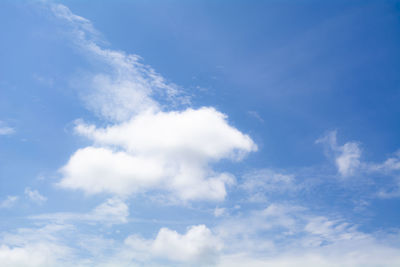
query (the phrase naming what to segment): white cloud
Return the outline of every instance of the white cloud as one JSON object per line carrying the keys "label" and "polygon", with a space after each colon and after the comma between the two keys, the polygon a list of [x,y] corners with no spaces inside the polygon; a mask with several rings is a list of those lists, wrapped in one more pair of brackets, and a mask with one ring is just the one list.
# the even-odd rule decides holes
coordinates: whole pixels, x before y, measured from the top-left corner
{"label": "white cloud", "polygon": [[300,185],[296,183],[294,175],[290,174],[285,174],[274,171],[270,169],[261,169],[246,173],[243,177],[243,181],[240,186],[243,189],[250,195],[249,200],[253,202],[262,202],[266,201],[268,194],[275,193],[280,193],[294,191],[298,190],[300,187]]}
{"label": "white cloud", "polygon": [[226,196],[226,185],[234,183],[233,175],[213,171],[210,164],[226,158],[238,160],[249,152],[257,150],[256,146],[250,138],[229,125],[226,120],[226,116],[212,108],[188,109],[181,111],[164,111],[165,107],[158,99],[167,102],[169,110],[179,104],[189,103],[176,85],[167,82],[150,67],[140,63],[140,57],[136,55],[128,55],[123,52],[100,48],[99,35],[89,20],[73,14],[65,5],[51,4],[52,13],[71,28],[71,36],[74,42],[86,55],[100,63],[102,71],[78,82],[88,89],[82,91],[82,95],[88,107],[96,113],[115,124],[103,129],[99,129],[92,125],[78,124],[76,130],[79,134],[84,135],[93,140],[94,145],[76,151],[69,161],[61,170],[63,177],[59,185],[66,188],[81,189],[90,194],[104,192],[121,195],[127,195],[138,192],[162,189],[170,193],[172,198],[183,200],[205,199],[220,200]]}
{"label": "white cloud", "polygon": [[394,245],[397,241],[397,236],[379,234],[379,241],[371,234],[366,234],[358,231],[356,226],[341,219],[335,219],[313,214],[303,207],[276,203],[268,206],[264,209],[231,217],[226,215],[223,222],[212,229],[204,225],[189,226],[183,234],[163,226],[153,238],[144,238],[135,234],[128,236],[121,241],[104,238],[100,232],[83,232],[75,227],[63,224],[49,224],[42,228],[18,229],[16,233],[2,233],[0,243],[0,260],[4,266],[199,266],[279,266],[343,266],[347,267],[362,266],[397,266],[400,262],[400,249]]}
{"label": "white cloud", "polygon": [[157,258],[166,259],[172,261],[190,263],[197,265],[214,265],[217,260],[222,247],[222,245],[218,238],[213,235],[210,229],[209,229],[204,225],[199,225],[195,226],[191,226],[184,235],[167,228],[161,228],[154,240],[144,240],[136,236],[129,236],[124,243],[134,250],[141,250],[146,253],[149,253],[152,257]]}
{"label": "white cloud", "polygon": [[260,116],[258,112],[254,111],[248,111],[247,113],[254,118],[263,123],[264,123],[264,119]]}
{"label": "white cloud", "polygon": [[395,245],[396,236],[383,236],[381,232],[378,239],[372,234],[367,234],[359,231],[355,225],[338,218],[333,219],[328,217],[314,214],[303,207],[284,204],[275,203],[262,210],[255,210],[250,213],[228,218],[215,228],[216,235],[225,245],[218,266],[252,266],[256,267],[263,266],[346,266],[350,267],[359,266],[397,266],[400,262],[400,248]]}
{"label": "white cloud", "polygon": [[348,176],[353,175],[360,165],[360,161],[359,159],[361,155],[361,151],[358,144],[353,142],[349,142],[340,147],[339,148],[340,153],[336,159],[336,163],[338,168],[339,173],[343,176]]}
{"label": "white cloud", "polygon": [[307,267],[311,266],[326,267],[332,267],[336,266],[347,267],[376,267],[380,266],[391,267],[399,266],[400,262],[400,250],[397,248],[383,245],[375,241],[365,240],[360,242],[354,241],[345,241],[317,248],[298,250],[280,253],[274,256],[255,257],[244,253],[225,255],[221,258],[220,264],[216,265],[219,267],[240,267],[244,266],[249,267]]}
{"label": "white cloud", "polygon": [[18,201],[19,197],[17,196],[6,196],[8,197],[4,200],[0,202],[0,208],[9,208],[13,207],[16,202]]}
{"label": "white cloud", "polygon": [[104,202],[97,206],[91,211],[88,213],[73,213],[63,212],[47,214],[43,214],[29,217],[35,220],[52,221],[58,223],[65,223],[66,221],[81,222],[96,223],[100,223],[105,224],[110,226],[116,224],[122,224],[128,222],[129,212],[129,208],[127,204],[118,198],[109,198]]}
{"label": "white cloud", "polygon": [[175,84],[167,83],[163,77],[155,72],[151,67],[140,63],[140,57],[136,55],[128,55],[124,52],[101,48],[96,42],[101,42],[100,35],[94,28],[90,21],[74,14],[65,6],[60,4],[51,4],[51,10],[56,17],[62,21],[66,22],[71,29],[71,36],[76,45],[85,53],[85,55],[98,62],[104,67],[105,71],[87,77],[83,80],[78,81],[84,91],[82,96],[89,108],[99,115],[109,120],[116,121],[124,121],[130,119],[133,115],[138,114],[147,110],[159,110],[161,105],[152,98],[158,96],[174,105],[180,103],[188,103],[188,99],[182,96],[182,93]]}
{"label": "white cloud", "polygon": [[330,150],[334,155],[337,168],[341,176],[346,177],[354,175],[361,165],[360,162],[361,153],[361,149],[359,148],[359,144],[355,142],[348,142],[341,146],[337,145],[336,130],[328,133],[325,137],[317,140],[316,142],[326,144]]}
{"label": "white cloud", "polygon": [[225,208],[221,208],[217,207],[214,209],[214,215],[215,217],[219,217],[225,214],[226,213],[226,209]]}
{"label": "white cloud", "polygon": [[15,133],[15,129],[8,126],[4,123],[5,122],[0,121],[0,135],[10,135],[14,133]]}
{"label": "white cloud", "polygon": [[0,241],[0,258],[1,266],[8,267],[18,267],[26,266],[31,267],[68,266],[67,262],[68,262],[72,259],[71,249],[63,243],[59,236],[61,232],[67,233],[71,230],[71,226],[53,225],[46,225],[45,227],[36,229],[24,228],[20,228],[14,233],[2,233]]}
{"label": "white cloud", "polygon": [[196,110],[190,109],[180,112],[148,112],[135,116],[129,121],[102,129],[80,123],[76,126],[76,131],[92,140],[97,147],[89,147],[78,150],[61,170],[63,177],[59,185],[66,188],[81,189],[88,193],[96,193],[105,192],[123,195],[155,189],[162,189],[175,194],[180,200],[192,200],[199,199],[222,200],[226,194],[226,186],[233,182],[232,175],[225,173],[217,173],[210,168],[209,164],[225,158],[239,160],[248,153],[257,149],[250,137],[242,133],[228,124],[225,115],[212,108],[202,108]]}
{"label": "white cloud", "polygon": [[399,171],[400,169],[400,151],[398,151],[391,157],[390,157],[382,163],[378,164],[370,164],[368,165],[369,171],[378,172],[391,173],[389,172]]}
{"label": "white cloud", "polygon": [[[360,160],[361,154],[361,150],[359,147],[359,143],[355,142],[348,142],[341,146],[337,145],[336,132],[332,131],[322,138],[317,140],[316,142],[325,144],[328,149],[328,153],[333,154],[335,158],[335,162],[339,173],[342,177],[345,177],[363,174],[363,177],[372,179],[375,183],[375,187],[380,187],[374,195],[381,198],[395,198],[400,196],[400,151],[395,152],[393,155],[381,163],[367,162],[363,162]],[[385,183],[381,183],[383,179],[387,179]]]}
{"label": "white cloud", "polygon": [[47,201],[47,198],[39,193],[37,190],[32,190],[28,187],[27,189],[26,187],[24,192],[27,197],[34,202],[38,204],[42,204]]}

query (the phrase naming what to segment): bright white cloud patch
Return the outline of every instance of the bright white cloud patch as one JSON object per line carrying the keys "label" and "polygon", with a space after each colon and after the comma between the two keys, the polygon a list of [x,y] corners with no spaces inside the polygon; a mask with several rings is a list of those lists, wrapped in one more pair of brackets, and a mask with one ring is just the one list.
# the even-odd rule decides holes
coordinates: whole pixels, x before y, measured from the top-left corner
{"label": "bright white cloud patch", "polygon": [[154,240],[144,240],[137,236],[130,236],[125,240],[125,244],[133,250],[136,251],[141,251],[147,254],[153,258],[159,258],[177,262],[184,262],[188,264],[203,265],[203,264],[214,265],[222,248],[222,244],[220,240],[212,234],[211,230],[204,225],[191,226],[184,235],[167,228],[161,228]]}
{"label": "bright white cloud patch", "polygon": [[334,153],[335,161],[336,165],[341,176],[345,177],[354,175],[356,171],[360,168],[360,164],[361,150],[358,143],[354,142],[348,142],[341,146],[337,145],[336,131],[334,131],[329,133],[324,137],[315,141],[318,143],[323,143],[328,145],[329,149]]}
{"label": "bright white cloud patch", "polygon": [[71,266],[71,263],[67,264],[72,260],[71,248],[65,245],[60,238],[61,232],[69,232],[72,227],[59,225],[48,225],[44,227],[36,229],[24,228],[20,228],[14,233],[1,233],[0,260],[0,265],[7,267],[18,267],[23,266],[36,267],[65,266]]}
{"label": "bright white cloud patch", "polygon": [[154,189],[164,189],[175,194],[182,200],[205,199],[222,200],[226,194],[226,185],[233,183],[233,177],[226,173],[217,173],[210,168],[209,164],[224,158],[238,160],[248,153],[257,149],[250,137],[238,131],[227,123],[226,116],[212,108],[203,108],[196,110],[190,109],[180,112],[147,112],[134,117],[129,121],[102,129],[81,123],[77,125],[76,131],[92,140],[97,147],[88,147],[78,150],[61,170],[63,177],[59,185],[66,188],[81,189],[88,193],[95,193],[106,192],[123,195]]}

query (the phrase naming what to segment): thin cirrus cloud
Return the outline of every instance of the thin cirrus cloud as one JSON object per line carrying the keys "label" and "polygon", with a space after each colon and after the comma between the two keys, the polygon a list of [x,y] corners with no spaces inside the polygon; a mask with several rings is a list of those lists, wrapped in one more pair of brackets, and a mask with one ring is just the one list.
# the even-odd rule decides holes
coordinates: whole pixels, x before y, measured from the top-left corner
{"label": "thin cirrus cloud", "polygon": [[152,98],[157,96],[162,97],[173,106],[180,103],[188,103],[189,99],[183,96],[182,92],[173,83],[167,83],[163,77],[155,72],[150,66],[145,65],[140,62],[140,56],[136,55],[129,55],[121,51],[101,48],[99,44],[103,42],[100,35],[89,20],[74,14],[66,6],[59,4],[52,4],[50,10],[59,21],[63,21],[70,30],[68,37],[85,55],[103,67],[101,72],[91,74],[86,77],[79,79],[80,88],[83,92],[81,96],[85,102],[87,107],[101,117],[111,121],[124,121],[128,120],[133,116],[150,109],[156,111],[161,109],[162,105]]}
{"label": "thin cirrus cloud", "polygon": [[99,223],[111,226],[115,224],[123,224],[128,222],[129,212],[129,207],[125,202],[118,198],[109,198],[104,202],[97,206],[91,211],[87,213],[72,213],[62,212],[58,213],[44,214],[32,216],[30,218],[35,221],[52,222],[60,224],[64,224],[68,222],[83,222],[91,224],[95,223]]}
{"label": "thin cirrus cloud", "polygon": [[62,178],[58,185],[64,188],[81,190],[88,194],[101,193],[108,193],[125,196],[140,192],[159,190],[168,192],[171,198],[185,201],[192,200],[223,200],[226,195],[226,186],[234,183],[234,177],[228,173],[214,171],[209,165],[223,159],[240,160],[248,153],[257,150],[257,146],[248,135],[244,134],[228,124],[227,116],[211,107],[195,109],[188,108],[176,111],[163,111],[164,106],[156,100],[156,96],[164,96],[171,109],[177,102],[182,103],[187,102],[175,85],[168,84],[163,77],[158,74],[151,68],[140,63],[138,56],[101,48],[96,42],[97,33],[89,21],[73,14],[64,5],[53,5],[52,10],[56,17],[66,22],[72,29],[72,35],[75,42],[88,57],[94,56],[107,67],[108,72],[95,74],[88,78],[90,90],[82,96],[89,109],[112,123],[109,127],[101,128],[79,121],[75,129],[77,133],[86,137],[93,141],[93,145],[76,151],[60,170]]}
{"label": "thin cirrus cloud", "polygon": [[[224,240],[224,244],[229,244],[220,257],[220,262],[216,266],[252,266],[256,267],[267,266],[380,266],[395,266],[400,263],[399,248],[387,245],[395,236],[377,236],[359,231],[356,225],[349,223],[342,219],[315,215],[306,208],[301,206],[286,204],[272,203],[264,209],[256,210],[245,216],[237,215],[233,218],[227,218],[215,227],[214,231],[220,240]],[[385,255],[385,260],[380,256]]]}

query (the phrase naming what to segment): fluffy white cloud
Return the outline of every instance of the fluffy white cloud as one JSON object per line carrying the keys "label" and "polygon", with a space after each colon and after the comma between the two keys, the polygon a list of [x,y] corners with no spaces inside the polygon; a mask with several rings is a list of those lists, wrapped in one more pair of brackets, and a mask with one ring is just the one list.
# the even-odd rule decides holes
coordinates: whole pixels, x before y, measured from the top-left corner
{"label": "fluffy white cloud", "polygon": [[142,239],[137,236],[130,236],[125,240],[125,244],[137,251],[140,250],[148,254],[154,258],[166,259],[171,261],[189,263],[197,265],[210,264],[215,264],[222,248],[222,244],[219,239],[212,234],[211,230],[204,225],[199,225],[195,226],[191,226],[184,235],[167,228],[161,228],[154,240],[146,240]]}
{"label": "fluffy white cloud", "polygon": [[356,171],[361,167],[360,159],[361,155],[361,150],[358,143],[354,142],[348,142],[341,146],[337,145],[336,131],[332,131],[322,138],[317,140],[316,142],[326,144],[333,153],[335,158],[335,162],[339,172],[341,176],[345,177],[354,175]]}
{"label": "fluffy white cloud", "polygon": [[249,152],[254,151],[258,148],[249,137],[229,125],[226,120],[226,116],[212,108],[202,108],[196,110],[190,109],[180,112],[146,112],[138,115],[126,122],[101,129],[81,123],[76,126],[76,131],[92,140],[97,147],[88,147],[78,150],[61,170],[63,177],[59,185],[66,188],[81,189],[88,193],[95,193],[106,192],[123,195],[154,189],[164,189],[175,194],[182,200],[204,199],[221,200],[226,196],[226,185],[234,182],[233,177],[226,173],[217,173],[210,168],[210,164],[224,158],[239,160]]}
{"label": "fluffy white cloud", "polygon": [[[313,214],[305,208],[284,204],[271,204],[264,209],[234,216],[225,216],[223,222],[212,229],[202,225],[189,226],[183,234],[163,226],[153,238],[146,238],[136,235],[130,235],[121,241],[105,238],[101,232],[83,232],[75,227],[63,224],[49,224],[41,228],[19,229],[14,233],[2,233],[0,241],[0,259],[3,266],[153,266],[266,266],[343,266],[347,267],[362,266],[397,266],[400,262],[400,248],[396,247],[397,237],[379,233],[379,241],[371,234],[366,234],[358,231],[356,226],[339,219],[331,219],[327,217]],[[107,201],[100,209],[111,204]]]}
{"label": "fluffy white cloud", "polygon": [[20,267],[24,266],[33,267],[70,266],[67,263],[72,259],[71,249],[67,246],[63,244],[58,235],[62,232],[66,233],[71,230],[71,226],[51,225],[44,226],[46,227],[36,229],[24,228],[19,229],[14,233],[2,233],[0,241],[0,260],[1,266],[8,267]]}
{"label": "fluffy white cloud", "polygon": [[140,191],[156,190],[163,189],[173,194],[175,199],[187,200],[200,199],[222,200],[226,194],[226,185],[234,182],[232,175],[213,171],[210,164],[222,159],[240,159],[249,152],[256,150],[256,146],[250,138],[229,125],[226,120],[226,116],[212,108],[190,109],[173,112],[164,112],[164,106],[157,99],[162,98],[168,105],[169,110],[178,104],[189,103],[175,85],[168,83],[150,67],[140,63],[140,58],[135,55],[128,55],[123,52],[100,48],[98,33],[89,21],[72,13],[67,7],[59,4],[51,4],[51,10],[55,16],[69,26],[74,42],[86,55],[100,63],[102,67],[100,72],[79,81],[87,89],[81,90],[83,98],[89,108],[106,120],[113,121],[114,125],[101,129],[81,123],[76,127],[77,132],[93,140],[95,145],[77,150],[69,161],[61,170],[63,177],[59,185],[66,188],[81,189],[90,194],[104,192],[121,195],[127,195]]}
{"label": "fluffy white cloud", "polygon": [[26,187],[24,192],[27,197],[32,201],[38,204],[42,204],[47,201],[47,198],[39,193],[37,190],[32,190],[28,187],[27,189]]}

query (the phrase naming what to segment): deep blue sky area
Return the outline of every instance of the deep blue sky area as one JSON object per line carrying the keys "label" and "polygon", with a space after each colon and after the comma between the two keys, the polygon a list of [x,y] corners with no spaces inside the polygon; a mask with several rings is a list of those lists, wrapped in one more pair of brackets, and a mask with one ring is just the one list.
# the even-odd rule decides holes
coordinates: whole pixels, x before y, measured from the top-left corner
{"label": "deep blue sky area", "polygon": [[[176,0],[58,1],[6,1],[0,3],[0,259],[8,266],[107,266],[112,262],[119,266],[260,266],[322,266],[395,266],[399,265],[400,190],[400,1],[277,1],[180,1]],[[48,245],[58,248],[49,259],[41,248]],[[27,263],[31,251],[40,257]],[[363,252],[358,260],[348,256]],[[167,95],[172,87],[178,95]],[[137,62],[128,55],[136,55],[140,58]]]}

